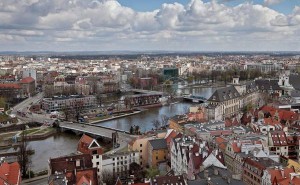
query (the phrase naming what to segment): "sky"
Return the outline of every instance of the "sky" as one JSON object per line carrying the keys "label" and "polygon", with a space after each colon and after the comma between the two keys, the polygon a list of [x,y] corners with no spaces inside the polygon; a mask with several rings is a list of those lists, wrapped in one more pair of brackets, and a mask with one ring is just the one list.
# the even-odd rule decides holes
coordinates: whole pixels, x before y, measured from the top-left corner
{"label": "sky", "polygon": [[300,51],[300,0],[0,0],[0,51],[115,51],[119,50],[138,51],[228,51]]}

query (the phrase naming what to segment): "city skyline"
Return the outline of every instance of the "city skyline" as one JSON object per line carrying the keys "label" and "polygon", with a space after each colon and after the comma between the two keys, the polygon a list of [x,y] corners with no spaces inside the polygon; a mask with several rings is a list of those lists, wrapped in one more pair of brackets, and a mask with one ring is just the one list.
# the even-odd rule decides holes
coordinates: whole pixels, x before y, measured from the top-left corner
{"label": "city skyline", "polygon": [[62,0],[41,1],[37,0],[17,1],[0,1],[0,40],[1,44],[0,51],[59,51],[63,52],[74,51],[112,51],[116,50],[127,51],[161,51],[279,51],[300,51],[300,0],[278,0],[211,0],[158,0],[150,3],[145,0]]}

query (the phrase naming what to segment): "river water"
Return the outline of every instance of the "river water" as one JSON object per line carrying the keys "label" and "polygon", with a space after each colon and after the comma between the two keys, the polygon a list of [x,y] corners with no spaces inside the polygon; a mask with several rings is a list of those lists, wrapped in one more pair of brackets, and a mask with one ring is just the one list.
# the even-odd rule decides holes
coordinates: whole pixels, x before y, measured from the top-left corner
{"label": "river water", "polygon": [[[80,137],[73,134],[67,133],[59,133],[44,140],[36,141],[29,142],[29,146],[34,150],[35,150],[35,154],[31,158],[32,161],[31,168],[34,172],[45,170],[48,168],[48,161],[50,157],[52,158],[65,155],[76,152],[77,148],[77,144],[80,138]],[[182,114],[193,104],[186,102],[181,102],[176,104],[156,108],[152,108],[139,114],[134,115],[114,120],[101,123],[97,123],[100,125],[123,130],[129,130],[131,126],[135,125],[139,125],[141,132],[150,131],[153,127],[152,120],[156,119],[160,120],[162,115],[165,115],[169,117],[180,114]],[[181,91],[186,94],[192,94],[202,96],[206,98],[210,97],[214,90],[213,88],[186,88]]]}
{"label": "river water", "polygon": [[[150,108],[146,111],[136,115],[131,116],[113,120],[96,124],[99,125],[114,128],[122,130],[129,131],[130,127],[136,125],[140,126],[140,131],[143,132],[151,130],[153,127],[152,121],[156,119],[160,120],[162,115],[167,115],[165,116],[171,117],[175,115],[182,114],[192,105],[198,105],[196,104],[188,103],[184,102],[180,102],[180,103],[170,105],[157,108]],[[180,93],[197,95],[200,96],[204,97],[208,99],[211,95],[215,89],[213,88],[185,88],[180,91]]]}
{"label": "river water", "polygon": [[44,140],[37,141],[33,141],[29,142],[29,147],[33,149],[35,151],[34,155],[31,156],[31,162],[32,160],[31,168],[34,172],[46,170],[48,167],[48,159],[66,155],[77,151],[77,144],[80,138],[81,137],[74,134],[68,133],[59,133],[57,134],[52,136]]}

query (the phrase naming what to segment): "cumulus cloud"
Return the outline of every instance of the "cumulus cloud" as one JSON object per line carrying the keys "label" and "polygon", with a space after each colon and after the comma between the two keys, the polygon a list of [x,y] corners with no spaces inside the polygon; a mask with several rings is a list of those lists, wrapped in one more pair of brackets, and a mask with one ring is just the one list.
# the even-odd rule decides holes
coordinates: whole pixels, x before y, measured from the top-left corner
{"label": "cumulus cloud", "polygon": [[[39,45],[44,43],[46,49],[53,50],[57,49],[57,44],[66,51],[76,46],[85,45],[87,50],[119,49],[182,49],[186,50],[193,49],[228,50],[241,48],[255,50],[256,46],[261,42],[260,46],[269,47],[263,50],[274,49],[274,47],[282,48],[285,43],[287,48],[292,47],[294,42],[299,41],[300,19],[300,7],[296,6],[291,14],[285,15],[263,5],[246,2],[233,7],[229,6],[217,1],[205,2],[201,0],[192,0],[187,4],[174,3],[170,4],[162,4],[160,8],[149,12],[138,12],[129,7],[122,6],[117,0],[26,0],[22,1],[16,0],[1,0],[0,5],[0,42],[10,44],[14,40],[24,47],[33,46],[38,39]],[[266,0],[267,5],[279,0]]]}

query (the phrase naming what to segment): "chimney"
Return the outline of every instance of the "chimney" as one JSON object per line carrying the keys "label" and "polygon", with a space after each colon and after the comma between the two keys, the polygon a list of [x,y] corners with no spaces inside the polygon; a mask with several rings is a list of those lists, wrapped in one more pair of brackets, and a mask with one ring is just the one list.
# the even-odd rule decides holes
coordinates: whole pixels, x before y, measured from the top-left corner
{"label": "chimney", "polygon": [[218,176],[216,175],[218,175],[218,171],[215,167],[214,170],[214,175]]}
{"label": "chimney", "polygon": [[282,178],[286,177],[284,175],[284,170],[285,169],[281,168],[281,172]]}
{"label": "chimney", "polygon": [[208,177],[208,170],[204,170],[204,178],[207,179]]}

